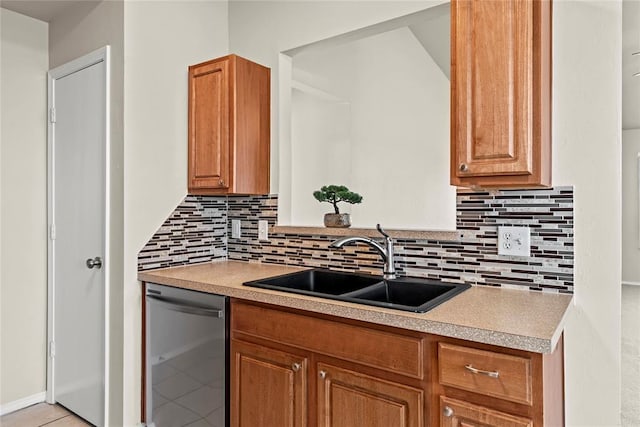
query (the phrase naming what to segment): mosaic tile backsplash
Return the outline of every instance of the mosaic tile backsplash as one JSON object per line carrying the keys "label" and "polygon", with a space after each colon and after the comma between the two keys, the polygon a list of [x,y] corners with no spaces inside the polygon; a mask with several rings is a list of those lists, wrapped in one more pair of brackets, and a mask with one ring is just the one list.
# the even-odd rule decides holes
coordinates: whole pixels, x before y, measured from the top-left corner
{"label": "mosaic tile backsplash", "polygon": [[[475,285],[504,286],[551,292],[573,293],[573,187],[556,187],[551,189],[484,191],[459,191],[457,197],[457,228],[461,235],[460,241],[396,239],[396,265],[399,275],[437,279],[449,282],[463,282]],[[262,196],[238,196],[220,197],[188,196],[139,254],[138,266],[140,270],[208,261],[217,258],[255,262],[322,267],[346,271],[363,271],[380,275],[382,263],[379,255],[367,246],[354,245],[338,250],[327,248],[334,236],[271,234],[268,242],[260,242],[257,237],[258,220],[267,220],[271,226],[277,222],[277,195]],[[497,227],[501,225],[525,225],[531,228],[531,257],[497,256]],[[242,223],[242,238],[231,239],[231,219],[240,219]]]}
{"label": "mosaic tile backsplash", "polygon": [[138,254],[138,270],[145,270],[204,262],[227,257],[227,200],[223,197],[187,196],[162,225],[145,246]]}

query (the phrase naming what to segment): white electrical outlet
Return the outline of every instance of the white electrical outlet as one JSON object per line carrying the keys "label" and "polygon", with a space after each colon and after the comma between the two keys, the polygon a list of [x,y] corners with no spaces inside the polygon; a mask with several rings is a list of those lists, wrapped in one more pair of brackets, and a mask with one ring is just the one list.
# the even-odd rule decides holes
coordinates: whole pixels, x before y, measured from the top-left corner
{"label": "white electrical outlet", "polygon": [[241,238],[241,220],[233,220],[231,221],[232,225],[232,238]]}
{"label": "white electrical outlet", "polygon": [[518,256],[529,257],[530,255],[530,228],[525,226],[516,227],[512,226],[498,226],[498,255]]}
{"label": "white electrical outlet", "polygon": [[267,241],[268,239],[268,222],[265,220],[259,220],[258,223],[258,240],[263,241]]}

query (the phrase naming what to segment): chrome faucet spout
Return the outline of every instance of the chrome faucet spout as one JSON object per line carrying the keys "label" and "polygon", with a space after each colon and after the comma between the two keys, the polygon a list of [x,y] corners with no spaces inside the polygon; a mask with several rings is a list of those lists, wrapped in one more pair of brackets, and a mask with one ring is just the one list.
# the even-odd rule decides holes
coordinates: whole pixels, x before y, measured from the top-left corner
{"label": "chrome faucet spout", "polygon": [[364,243],[376,249],[380,253],[383,258],[387,257],[384,247],[374,240],[367,237],[356,236],[352,236],[339,239],[333,242],[328,246],[338,249],[345,245],[359,242]]}
{"label": "chrome faucet spout", "polygon": [[377,226],[378,231],[384,236],[385,242],[384,246],[371,238],[360,236],[350,236],[335,240],[328,246],[331,248],[341,248],[345,245],[353,243],[364,243],[375,249],[382,257],[384,264],[383,274],[385,279],[395,279],[396,277],[393,242],[392,238],[380,227],[380,223]]}

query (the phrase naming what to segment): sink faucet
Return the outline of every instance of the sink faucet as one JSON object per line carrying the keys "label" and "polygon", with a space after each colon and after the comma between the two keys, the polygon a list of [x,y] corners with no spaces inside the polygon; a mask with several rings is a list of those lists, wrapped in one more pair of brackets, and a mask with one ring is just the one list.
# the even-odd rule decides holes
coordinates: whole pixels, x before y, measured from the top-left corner
{"label": "sink faucet", "polygon": [[384,262],[383,275],[385,279],[396,279],[396,273],[394,263],[394,255],[393,240],[382,228],[379,223],[377,225],[377,229],[384,237],[385,241],[385,245],[383,246],[376,241],[367,237],[357,236],[346,237],[334,241],[328,246],[331,248],[340,248],[347,244],[359,242],[367,244],[379,252]]}

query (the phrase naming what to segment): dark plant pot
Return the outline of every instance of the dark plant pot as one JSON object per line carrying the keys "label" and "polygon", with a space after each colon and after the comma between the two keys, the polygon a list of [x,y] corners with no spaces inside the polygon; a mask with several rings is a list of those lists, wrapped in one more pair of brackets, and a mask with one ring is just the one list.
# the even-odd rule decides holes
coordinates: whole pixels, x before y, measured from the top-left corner
{"label": "dark plant pot", "polygon": [[328,213],[324,215],[324,226],[332,228],[346,228],[351,227],[350,214],[346,213],[337,214],[333,213]]}

